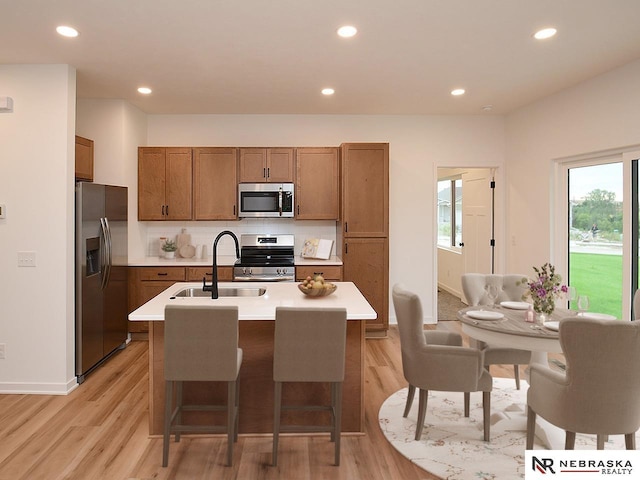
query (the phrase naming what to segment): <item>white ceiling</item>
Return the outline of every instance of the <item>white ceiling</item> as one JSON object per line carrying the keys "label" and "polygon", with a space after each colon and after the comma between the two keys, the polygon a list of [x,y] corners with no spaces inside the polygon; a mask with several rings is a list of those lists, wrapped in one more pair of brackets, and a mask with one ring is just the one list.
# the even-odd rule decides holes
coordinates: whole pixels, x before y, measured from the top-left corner
{"label": "white ceiling", "polygon": [[[78,98],[123,98],[148,113],[291,114],[487,114],[481,107],[492,104],[491,114],[503,114],[640,57],[640,0],[75,0],[0,0],[0,64],[27,63],[62,63],[76,66]],[[548,25],[558,28],[558,36],[542,42],[532,39],[533,32]],[[357,26],[359,34],[350,40],[337,37],[336,28],[347,23]],[[59,24],[73,25],[81,34],[75,39],[62,38],[54,32]],[[145,97],[135,91],[141,85],[152,87],[154,93]],[[454,98],[448,93],[455,87],[465,88],[468,94]],[[319,90],[330,85],[337,91],[332,97],[324,97]]]}

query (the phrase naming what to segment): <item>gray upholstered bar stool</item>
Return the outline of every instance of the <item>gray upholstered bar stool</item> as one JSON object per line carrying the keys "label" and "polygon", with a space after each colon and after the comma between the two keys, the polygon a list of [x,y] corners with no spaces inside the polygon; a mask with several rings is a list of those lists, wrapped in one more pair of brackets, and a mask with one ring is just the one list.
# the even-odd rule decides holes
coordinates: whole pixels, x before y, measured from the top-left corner
{"label": "gray upholstered bar stool", "polygon": [[[335,442],[335,463],[337,467],[340,463],[340,449],[342,390],[345,368],[346,328],[346,308],[308,308],[276,307],[274,350],[274,424],[272,465],[277,466],[279,432],[331,432],[331,440]],[[282,386],[284,382],[331,382],[331,405],[282,405]],[[281,425],[281,410],[328,410],[331,414],[331,425]]]}
{"label": "gray upholstered bar stool", "polygon": [[[226,432],[228,440],[227,453],[227,465],[232,466],[233,444],[237,439],[239,400],[239,383],[238,379],[242,358],[242,349],[238,348],[238,308],[224,306],[200,306],[168,305],[165,310],[164,357],[165,398],[165,409],[163,443],[163,468],[168,465],[169,441],[171,433],[175,433],[176,442],[180,441],[180,433],[217,433]],[[227,382],[227,405],[183,405],[182,400],[183,381],[212,381]],[[227,411],[226,425],[182,425],[182,411],[214,411]],[[176,383],[176,405],[173,405],[173,387]]]}

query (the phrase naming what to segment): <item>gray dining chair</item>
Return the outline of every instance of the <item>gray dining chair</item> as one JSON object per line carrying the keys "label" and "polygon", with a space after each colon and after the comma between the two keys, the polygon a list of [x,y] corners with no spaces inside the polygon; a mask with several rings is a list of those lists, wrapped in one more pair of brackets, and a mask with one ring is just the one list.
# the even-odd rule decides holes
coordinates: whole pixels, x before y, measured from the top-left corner
{"label": "gray dining chair", "polygon": [[[342,398],[342,388],[345,372],[347,313],[345,308],[312,308],[276,307],[273,372],[274,384],[274,422],[272,460],[272,465],[277,467],[279,436],[280,432],[330,432],[330,438],[334,443],[334,458],[336,467],[340,465],[340,453]],[[283,405],[282,391],[284,382],[309,382],[330,384],[331,396],[330,405],[320,405],[315,398],[312,404]],[[283,410],[314,411],[328,411],[331,418],[330,424],[311,425],[285,424],[281,423],[281,414]]]}
{"label": "gray dining chair", "polygon": [[635,449],[635,433],[640,427],[640,376],[637,371],[640,360],[640,322],[598,320],[581,317],[568,317],[559,322],[559,339],[566,361],[566,373],[561,373],[541,364],[534,363],[529,367],[530,385],[527,393],[528,413],[526,449],[533,449],[536,419],[538,415],[554,425],[566,430],[565,449],[574,449],[576,433],[597,435],[597,449],[603,449],[606,436],[624,434],[627,449]]}
{"label": "gray dining chair", "polygon": [[[225,306],[167,305],[165,309],[164,340],[165,410],[163,440],[163,468],[168,465],[170,435],[175,432],[175,441],[179,442],[181,433],[227,433],[227,465],[231,467],[233,456],[233,444],[237,441],[239,404],[239,374],[244,352],[238,346],[238,308],[234,306]],[[189,405],[183,404],[182,394],[184,381],[214,381],[227,383],[227,405]],[[226,425],[191,425],[182,423],[182,411],[215,411],[227,411]],[[175,406],[173,405],[174,385],[176,385]]]}
{"label": "gray dining chair", "polygon": [[475,348],[462,346],[462,338],[459,334],[451,332],[424,332],[422,307],[419,297],[405,288],[401,283],[393,286],[392,295],[400,336],[403,373],[409,384],[409,391],[403,416],[407,418],[415,392],[415,388],[419,388],[419,406],[415,439],[419,440],[422,434],[426,412],[428,391],[464,392],[464,416],[469,417],[470,392],[483,391],[483,417],[484,441],[490,441],[490,393],[492,389],[492,377],[484,366],[483,352]]}
{"label": "gray dining chair", "polygon": [[[496,285],[498,289],[498,296],[494,302],[498,303],[505,301],[522,301],[522,297],[527,288],[526,284],[519,284],[525,276],[514,274],[492,274],[468,273],[461,276],[463,292],[469,306],[487,305],[491,303],[487,290],[488,285]],[[513,365],[516,388],[520,389],[519,365],[529,365],[531,358],[531,352],[519,349],[493,346],[484,342],[472,339],[471,344],[484,351],[485,366],[507,364]]]}

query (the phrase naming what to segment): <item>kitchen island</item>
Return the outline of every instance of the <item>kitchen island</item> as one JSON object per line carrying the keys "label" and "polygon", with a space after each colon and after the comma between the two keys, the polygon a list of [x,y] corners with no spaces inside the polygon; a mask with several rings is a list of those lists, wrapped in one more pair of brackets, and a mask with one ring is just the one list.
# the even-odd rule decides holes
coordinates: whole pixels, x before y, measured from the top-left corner
{"label": "kitchen island", "polygon": [[[275,310],[277,306],[327,308],[347,308],[347,333],[345,378],[343,388],[342,432],[358,433],[364,432],[364,364],[365,346],[364,342],[365,320],[376,319],[376,313],[352,282],[335,282],[338,287],[335,293],[327,297],[314,298],[303,295],[294,282],[263,282],[240,283],[220,282],[219,288],[253,287],[266,289],[265,295],[253,297],[221,297],[215,300],[205,297],[181,297],[175,295],[182,290],[190,288],[201,289],[202,283],[186,283],[180,282],[173,285],[131,313],[128,319],[132,321],[149,321],[149,418],[151,435],[161,435],[164,410],[164,386],[163,363],[164,333],[164,308],[167,304],[204,305],[209,304],[237,306],[239,313],[239,345],[243,350],[243,361],[240,373],[240,403],[239,432],[245,434],[271,433],[273,426],[273,345]],[[331,394],[327,384],[297,384],[285,385],[283,396],[285,403],[301,403],[328,402]],[[185,385],[185,402],[198,403],[224,403],[226,396],[226,384],[192,382]],[[318,423],[318,412],[298,414],[290,420],[301,424]],[[189,412],[189,422],[201,423],[212,422],[211,413]]]}

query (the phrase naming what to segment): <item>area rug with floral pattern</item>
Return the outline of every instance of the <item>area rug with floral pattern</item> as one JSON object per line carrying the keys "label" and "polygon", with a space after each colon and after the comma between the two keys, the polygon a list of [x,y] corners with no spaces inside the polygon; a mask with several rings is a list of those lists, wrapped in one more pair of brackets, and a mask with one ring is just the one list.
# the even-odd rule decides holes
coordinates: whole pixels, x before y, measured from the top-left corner
{"label": "area rug with floral pattern", "polygon": [[[494,378],[494,387],[491,393],[491,437],[488,443],[483,441],[482,406],[482,393],[471,393],[470,417],[464,418],[463,413],[463,394],[454,392],[429,392],[424,428],[420,440],[416,442],[415,437],[418,403],[418,391],[416,393],[412,408],[407,418],[402,418],[408,390],[402,389],[390,396],[382,405],[379,412],[379,424],[386,438],[396,450],[421,468],[446,480],[500,480],[525,478],[524,467],[526,424],[526,393],[528,386],[526,382],[521,382],[521,390],[516,390],[514,379]],[[596,449],[595,436],[577,434],[575,449]],[[610,436],[604,449],[624,449],[624,436]],[[545,449],[548,441],[542,431],[537,431],[534,449]],[[557,429],[554,434],[564,447],[564,431]],[[640,435],[636,434],[636,443],[640,443]]]}

